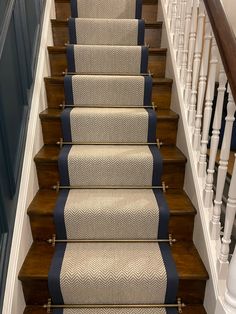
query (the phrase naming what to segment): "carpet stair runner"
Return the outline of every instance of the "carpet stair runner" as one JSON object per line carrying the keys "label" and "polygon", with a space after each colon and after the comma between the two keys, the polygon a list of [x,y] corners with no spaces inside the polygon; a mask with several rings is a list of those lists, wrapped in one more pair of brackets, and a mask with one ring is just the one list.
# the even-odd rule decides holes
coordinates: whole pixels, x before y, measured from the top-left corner
{"label": "carpet stair runner", "polygon": [[[39,252],[44,252],[41,275],[34,287],[41,287],[43,296],[45,292],[44,281],[48,276],[48,286],[53,305],[63,306],[52,310],[54,314],[174,314],[178,312],[176,306],[168,307],[177,303],[178,290],[188,295],[188,289],[183,287],[183,281],[192,276],[184,278],[180,270],[182,262],[176,260],[176,250],[172,254],[168,239],[170,211],[168,196],[166,201],[162,188],[163,160],[166,164],[166,156],[162,157],[156,142],[157,116],[152,104],[152,90],[153,80],[148,74],[148,48],[144,45],[144,22],[140,20],[142,4],[140,0],[99,0],[99,7],[94,0],[71,0],[71,12],[72,17],[69,21],[70,44],[66,46],[67,66],[68,73],[64,78],[65,103],[59,122],[62,134],[61,148],[58,159],[58,167],[60,182],[57,200],[54,193],[49,208],[54,204],[54,218],[56,237],[55,249],[39,244],[33,246],[21,270],[20,279],[24,282],[24,274],[29,267],[33,269]],[[184,258],[197,257],[197,252],[182,245],[177,245]],[[203,288],[207,277],[204,269],[199,263],[198,268]],[[191,313],[204,313],[201,306],[190,307]],[[33,307],[27,307],[25,313],[42,313]],[[194,211],[190,210],[190,228],[191,234]],[[23,283],[26,296],[31,286]],[[26,298],[26,302],[34,302],[31,297]],[[177,190],[176,199],[183,193]],[[67,308],[68,305],[73,305],[79,308]],[[160,304],[162,308],[156,308],[154,304]],[[48,179],[49,186],[54,176]],[[38,196],[44,193],[39,191]]]}

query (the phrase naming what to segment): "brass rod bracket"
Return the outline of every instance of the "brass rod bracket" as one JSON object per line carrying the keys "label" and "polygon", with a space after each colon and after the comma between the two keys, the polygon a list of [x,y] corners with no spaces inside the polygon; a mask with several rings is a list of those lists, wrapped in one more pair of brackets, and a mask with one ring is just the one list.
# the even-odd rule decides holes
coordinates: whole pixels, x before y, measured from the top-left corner
{"label": "brass rod bracket", "polygon": [[179,298],[177,299],[178,309],[178,313],[181,313],[179,314],[183,313],[183,310],[181,310],[187,306],[183,303],[182,302],[181,298]]}
{"label": "brass rod bracket", "polygon": [[164,145],[165,144],[158,139],[156,141],[158,149],[162,148],[160,147]]}
{"label": "brass rod bracket", "polygon": [[155,111],[157,111],[157,106],[155,102],[152,102],[152,106]]}

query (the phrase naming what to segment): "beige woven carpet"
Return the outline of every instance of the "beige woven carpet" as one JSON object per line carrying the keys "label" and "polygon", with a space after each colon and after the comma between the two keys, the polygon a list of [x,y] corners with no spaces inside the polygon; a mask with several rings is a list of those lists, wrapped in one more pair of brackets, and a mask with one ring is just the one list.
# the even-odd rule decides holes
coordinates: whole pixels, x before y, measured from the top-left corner
{"label": "beige woven carpet", "polygon": [[140,11],[140,1],[134,0],[118,0],[120,1],[114,0],[71,0],[71,4],[72,14],[73,17],[90,18],[107,18],[112,19],[110,18],[123,19],[129,19],[140,18],[140,16],[137,16],[137,5]]}
{"label": "beige woven carpet", "polygon": [[67,45],[67,53],[68,71],[83,74],[114,74],[137,75],[141,73],[147,73],[147,58],[148,48],[139,46],[120,46],[98,45]]}
{"label": "beige woven carpet", "polygon": [[135,76],[124,76],[92,75],[75,75],[71,76],[66,76],[64,82],[65,86],[66,102],[68,105],[87,106],[96,106],[96,105],[109,107],[116,106],[137,106],[150,105],[152,81],[151,77]]}
{"label": "beige woven carpet", "polygon": [[[66,314],[169,314],[173,313],[173,314],[177,313],[169,310],[167,313],[166,309],[160,308],[161,309],[155,308],[144,308],[146,309],[138,308],[128,308],[114,309],[110,308],[106,309],[90,309],[86,308],[88,309],[64,309],[63,313]],[[54,310],[53,313],[56,314],[62,314],[61,310]]]}
{"label": "beige woven carpet", "polygon": [[111,45],[130,46],[134,46],[138,44],[143,45],[144,43],[144,22],[141,23],[138,19],[97,19],[79,18],[73,19],[69,19],[70,39],[70,44],[88,45]]}

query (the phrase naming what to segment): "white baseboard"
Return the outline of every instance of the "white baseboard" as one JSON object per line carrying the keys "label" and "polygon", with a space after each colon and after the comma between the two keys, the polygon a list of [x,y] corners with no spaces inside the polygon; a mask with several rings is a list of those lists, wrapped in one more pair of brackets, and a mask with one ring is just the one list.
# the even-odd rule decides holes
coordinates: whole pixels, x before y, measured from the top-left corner
{"label": "white baseboard", "polygon": [[55,17],[55,9],[54,0],[47,0],[45,6],[45,10],[39,51],[33,92],[29,120],[26,142],[21,179],[16,214],[11,250],[8,269],[2,314],[20,314],[24,312],[25,304],[21,283],[18,279],[18,275],[27,253],[32,243],[32,235],[30,227],[29,219],[27,215],[27,209],[38,189],[38,183],[35,165],[33,159],[35,155],[43,145],[41,125],[39,118],[39,113],[47,107],[46,96],[43,77],[50,75],[50,69],[47,51],[47,46],[53,44],[50,19]]}

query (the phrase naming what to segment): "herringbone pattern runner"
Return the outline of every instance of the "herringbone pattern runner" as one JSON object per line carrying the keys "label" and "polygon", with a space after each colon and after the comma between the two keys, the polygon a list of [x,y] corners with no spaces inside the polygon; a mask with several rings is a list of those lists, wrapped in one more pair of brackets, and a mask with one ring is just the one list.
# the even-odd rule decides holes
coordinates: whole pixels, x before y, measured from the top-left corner
{"label": "herringbone pattern runner", "polygon": [[[148,48],[143,45],[143,36],[144,22],[136,19],[141,17],[141,1],[137,0],[71,0],[72,17],[69,22],[71,44],[67,46],[68,75],[64,79],[66,102],[61,117],[63,143],[59,157],[60,184],[62,189],[59,193],[54,214],[57,235],[57,239],[75,241],[71,243],[57,243],[49,274],[49,287],[53,304],[84,305],[84,309],[59,309],[53,312],[57,314],[176,314],[176,309],[154,308],[129,308],[125,305],[146,305],[175,303],[178,285],[178,278],[168,243],[157,243],[157,239],[168,239],[168,229],[169,210],[162,191],[160,190],[162,170],[162,158],[156,143],[156,113],[152,108],[151,99],[152,79],[148,74]],[[125,308],[86,308],[86,306],[106,305],[123,305]]]}

